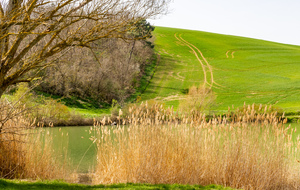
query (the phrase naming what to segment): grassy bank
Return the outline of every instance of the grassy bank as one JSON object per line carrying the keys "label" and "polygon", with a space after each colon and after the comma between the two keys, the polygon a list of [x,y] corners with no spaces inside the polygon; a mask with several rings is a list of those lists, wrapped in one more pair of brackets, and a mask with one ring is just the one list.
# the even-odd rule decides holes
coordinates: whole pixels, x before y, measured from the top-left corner
{"label": "grassy bank", "polygon": [[237,107],[242,106],[246,101],[246,104],[271,104],[283,109],[283,111],[296,115],[300,108],[300,97],[298,96],[300,83],[300,76],[298,71],[300,66],[300,47],[241,37],[225,35],[196,31],[160,27],[156,27],[154,34],[156,38],[155,45],[155,49],[161,56],[160,63],[150,84],[142,97],[142,100],[154,99],[163,101],[167,105],[173,105],[177,107],[181,99],[184,99],[188,89],[193,85],[197,86],[205,82],[208,87],[212,87],[217,96],[214,110],[217,112],[223,112],[233,105]]}
{"label": "grassy bank", "polygon": [[[58,101],[67,106],[70,112],[74,112],[79,114],[80,115],[84,118],[92,118],[99,117],[99,115],[105,115],[110,114],[110,110],[111,106],[109,104],[101,102],[96,101],[92,99],[84,99],[72,96],[67,97],[57,96],[59,95],[54,95],[38,91],[34,92],[40,97],[50,98]],[[40,100],[39,99],[41,98],[36,98],[35,101],[39,102]]]}
{"label": "grassy bank", "polygon": [[73,184],[57,181],[48,181],[34,182],[30,182],[15,180],[8,180],[0,179],[0,189],[9,190],[26,190],[30,189],[49,190],[55,189],[56,190],[69,190],[67,189],[77,190],[92,189],[90,190],[103,189],[170,189],[203,190],[233,190],[232,188],[215,185],[202,186],[200,185],[179,185],[173,184],[175,185],[161,184],[156,185],[146,184],[134,184],[130,183],[126,184],[101,185],[89,185]]}
{"label": "grassy bank", "polygon": [[66,97],[62,97],[57,95],[53,95],[36,91],[31,91],[28,85],[22,84],[16,87],[15,92],[4,95],[3,101],[15,106],[21,108],[29,114],[26,115],[40,125],[47,126],[92,126],[94,123],[94,119],[100,120],[104,116],[110,115],[111,106],[108,104],[90,99],[84,99],[72,96]]}

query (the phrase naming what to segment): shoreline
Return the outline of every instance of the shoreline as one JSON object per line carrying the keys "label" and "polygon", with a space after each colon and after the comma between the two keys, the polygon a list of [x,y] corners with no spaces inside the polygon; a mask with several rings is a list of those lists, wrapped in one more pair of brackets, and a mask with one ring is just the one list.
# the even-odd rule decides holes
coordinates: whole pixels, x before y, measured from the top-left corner
{"label": "shoreline", "polygon": [[[103,117],[93,118],[83,118],[81,117],[69,120],[64,120],[54,121],[48,120],[37,122],[40,126],[40,124],[44,127],[68,127],[70,126],[75,127],[92,126],[97,122],[99,123],[103,120],[104,116]],[[288,121],[284,124],[291,124],[300,123],[300,115],[289,115],[285,117],[287,120]],[[106,121],[105,126],[111,125],[112,123],[116,122],[117,125],[118,123],[118,122],[117,118],[110,117],[110,121]],[[212,118],[212,116],[208,115],[207,118],[208,119]]]}

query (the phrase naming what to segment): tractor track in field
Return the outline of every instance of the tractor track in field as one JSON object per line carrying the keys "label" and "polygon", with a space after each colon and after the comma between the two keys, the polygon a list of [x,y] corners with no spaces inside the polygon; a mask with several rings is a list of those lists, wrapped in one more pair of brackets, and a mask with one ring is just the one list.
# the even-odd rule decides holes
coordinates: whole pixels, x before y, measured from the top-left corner
{"label": "tractor track in field", "polygon": [[[230,58],[229,57],[228,53],[230,53],[230,51],[229,49],[226,53],[226,58]],[[235,51],[232,51],[231,54],[231,58],[234,58],[234,55]]]}
{"label": "tractor track in field", "polygon": [[[192,50],[192,52],[195,56],[199,62],[202,68],[204,76],[204,84],[207,84],[210,88],[214,87],[216,88],[223,87],[214,81],[214,78],[212,66],[208,63],[207,59],[205,58],[203,54],[196,46],[182,38],[182,34],[179,34],[178,37],[176,32],[174,35],[177,40],[182,43],[188,47]],[[208,78],[207,73],[211,74],[210,75],[210,81],[208,81]]]}
{"label": "tractor track in field", "polygon": [[178,37],[176,33],[174,35],[176,39],[180,42],[181,42],[190,48],[193,52],[193,53],[196,57],[199,62],[200,63],[203,70],[204,78],[204,84],[207,84],[211,86],[207,81],[207,77],[205,67],[203,63],[199,57],[197,53],[192,47],[193,46],[191,46],[183,40],[182,39],[180,34],[179,37]]}
{"label": "tractor track in field", "polygon": [[170,76],[174,78],[183,82],[184,81],[184,77],[178,75],[178,72],[177,75],[174,75],[174,72],[169,72],[169,76]]}
{"label": "tractor track in field", "polygon": [[232,58],[234,58],[234,55],[235,51],[234,50],[231,54]]}

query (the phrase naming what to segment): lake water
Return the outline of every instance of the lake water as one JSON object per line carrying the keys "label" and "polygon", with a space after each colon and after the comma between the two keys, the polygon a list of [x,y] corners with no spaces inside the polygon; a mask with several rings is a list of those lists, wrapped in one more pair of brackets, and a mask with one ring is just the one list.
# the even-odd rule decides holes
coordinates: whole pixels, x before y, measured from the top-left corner
{"label": "lake water", "polygon": [[77,127],[62,127],[44,128],[45,133],[49,133],[52,138],[52,144],[56,153],[60,155],[65,155],[66,152],[72,169],[76,171],[81,173],[85,173],[89,171],[92,171],[96,162],[96,145],[89,139],[94,135],[90,131],[91,127],[81,127],[75,126]]}
{"label": "lake water", "polygon": [[[91,131],[92,127],[89,126],[85,127],[81,127],[75,126],[77,127],[62,127],[44,128],[45,132],[50,134],[54,140],[51,141],[56,153],[59,154],[64,154],[67,150],[67,155],[71,165],[72,169],[76,171],[81,173],[85,173],[93,170],[96,163],[96,156],[97,150],[96,145],[89,139],[95,135]],[[298,129],[293,138],[296,139],[298,135],[300,135],[300,123],[293,123],[290,125],[294,128]]]}

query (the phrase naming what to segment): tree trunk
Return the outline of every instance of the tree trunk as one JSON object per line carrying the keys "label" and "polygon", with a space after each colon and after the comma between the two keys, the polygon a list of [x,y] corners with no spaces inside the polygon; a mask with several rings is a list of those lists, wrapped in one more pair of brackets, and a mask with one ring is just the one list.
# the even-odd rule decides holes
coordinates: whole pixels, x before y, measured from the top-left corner
{"label": "tree trunk", "polygon": [[6,89],[7,88],[4,88],[0,87],[0,100],[2,96]]}
{"label": "tree trunk", "polygon": [[7,87],[6,86],[4,83],[5,79],[4,81],[4,74],[0,72],[0,98],[1,98],[3,94]]}

